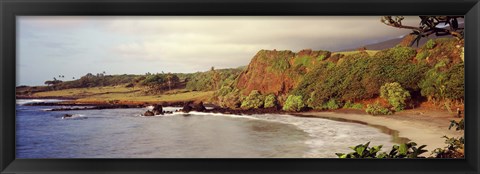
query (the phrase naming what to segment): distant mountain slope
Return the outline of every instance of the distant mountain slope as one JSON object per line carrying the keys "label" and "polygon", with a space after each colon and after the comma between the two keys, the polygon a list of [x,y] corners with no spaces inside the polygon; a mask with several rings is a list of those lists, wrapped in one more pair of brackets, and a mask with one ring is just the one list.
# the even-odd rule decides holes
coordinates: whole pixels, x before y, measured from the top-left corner
{"label": "distant mountain slope", "polygon": [[[356,48],[351,48],[340,50],[341,51],[351,51],[359,49],[357,48],[361,48],[365,47],[368,50],[381,50],[394,47],[395,46],[400,43],[404,43],[408,44],[411,40],[411,36],[409,35],[405,35],[405,36],[398,38],[388,40],[372,44],[366,45],[364,46],[360,45]],[[422,38],[419,43],[418,46],[415,44],[411,46],[414,48],[416,48],[420,47],[428,41],[428,40],[433,39],[440,38],[444,38],[453,37],[451,36],[440,36],[430,35],[430,36],[426,38]]]}

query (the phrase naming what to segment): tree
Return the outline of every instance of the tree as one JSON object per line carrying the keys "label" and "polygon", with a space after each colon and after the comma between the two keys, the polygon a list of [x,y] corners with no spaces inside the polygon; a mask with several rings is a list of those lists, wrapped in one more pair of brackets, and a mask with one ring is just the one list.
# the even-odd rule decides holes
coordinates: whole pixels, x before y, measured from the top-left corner
{"label": "tree", "polygon": [[175,74],[168,73],[166,77],[169,90],[171,90],[172,85],[178,84],[177,83],[181,80],[179,80],[178,76],[174,75]]}
{"label": "tree", "polygon": [[[396,28],[411,29],[412,33],[411,34],[417,36],[411,43],[412,46],[416,42],[418,47],[420,39],[424,37],[428,37],[430,35],[434,34],[438,36],[452,35],[458,39],[463,39],[463,28],[459,27],[458,19],[465,17],[463,16],[419,16],[421,20],[418,26],[413,26],[403,25],[402,22],[404,18],[403,16],[383,16],[381,19],[382,23]],[[443,28],[440,24],[444,24]]]}

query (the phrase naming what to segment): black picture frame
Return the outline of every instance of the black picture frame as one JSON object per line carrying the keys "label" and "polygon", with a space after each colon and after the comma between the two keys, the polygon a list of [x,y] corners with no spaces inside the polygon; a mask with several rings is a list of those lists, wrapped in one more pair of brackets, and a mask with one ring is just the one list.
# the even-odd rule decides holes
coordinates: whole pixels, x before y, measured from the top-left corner
{"label": "black picture frame", "polygon": [[[479,57],[480,5],[477,0],[320,0],[276,0],[232,0],[228,1],[216,0],[195,1],[191,0],[161,0],[157,1],[145,0],[136,1],[132,0],[109,0],[105,1],[83,0],[0,0],[1,19],[0,28],[1,47],[0,77],[0,173],[9,173],[398,173],[435,173],[442,174],[465,173],[469,174],[478,173],[480,169],[479,150],[479,97],[478,91],[479,77]],[[16,47],[16,16],[29,15],[93,15],[97,16],[114,15],[200,15],[205,16],[228,15],[250,16],[275,15],[283,16],[322,15],[465,15],[465,119],[466,159],[390,159],[386,160],[370,159],[260,159],[15,159],[15,87],[16,61],[15,57]]]}

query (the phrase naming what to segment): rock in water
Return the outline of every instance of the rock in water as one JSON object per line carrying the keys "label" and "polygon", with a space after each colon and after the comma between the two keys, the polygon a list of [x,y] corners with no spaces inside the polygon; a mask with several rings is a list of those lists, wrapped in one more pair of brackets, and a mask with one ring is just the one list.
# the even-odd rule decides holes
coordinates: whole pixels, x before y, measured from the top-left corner
{"label": "rock in water", "polygon": [[155,115],[163,115],[163,109],[162,105],[154,105],[154,107],[152,111],[154,114]]}
{"label": "rock in water", "polygon": [[149,110],[148,110],[142,115],[145,116],[154,116],[155,115],[154,112],[153,112]]}
{"label": "rock in water", "polygon": [[182,112],[187,113],[191,111],[192,109],[192,108],[188,103],[186,104],[185,104],[182,110]]}
{"label": "rock in water", "polygon": [[202,112],[206,111],[206,109],[204,105],[203,106],[203,102],[199,102],[198,104],[195,104],[193,109],[198,112]]}
{"label": "rock in water", "polygon": [[63,115],[62,119],[74,117],[73,116],[72,114],[64,114],[64,117]]}

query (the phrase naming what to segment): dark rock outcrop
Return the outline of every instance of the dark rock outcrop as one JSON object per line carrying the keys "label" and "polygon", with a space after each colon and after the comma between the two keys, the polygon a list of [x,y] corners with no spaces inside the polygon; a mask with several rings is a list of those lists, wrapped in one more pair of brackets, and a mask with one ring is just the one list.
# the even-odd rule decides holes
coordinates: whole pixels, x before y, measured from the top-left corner
{"label": "dark rock outcrop", "polygon": [[191,111],[192,111],[192,106],[191,108],[190,104],[185,104],[183,108],[182,107],[182,112],[187,113]]}
{"label": "dark rock outcrop", "polygon": [[155,115],[163,115],[163,109],[162,105],[154,105],[154,107],[152,111],[154,114]]}
{"label": "dark rock outcrop", "polygon": [[154,112],[153,112],[149,110],[148,110],[142,115],[145,116],[154,116],[155,115]]}
{"label": "dark rock outcrop", "polygon": [[194,104],[193,109],[193,110],[198,112],[202,112],[206,111],[206,109],[204,105],[203,106],[203,102],[201,102]]}

